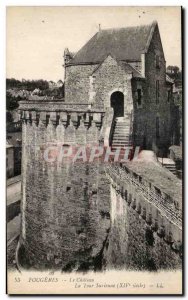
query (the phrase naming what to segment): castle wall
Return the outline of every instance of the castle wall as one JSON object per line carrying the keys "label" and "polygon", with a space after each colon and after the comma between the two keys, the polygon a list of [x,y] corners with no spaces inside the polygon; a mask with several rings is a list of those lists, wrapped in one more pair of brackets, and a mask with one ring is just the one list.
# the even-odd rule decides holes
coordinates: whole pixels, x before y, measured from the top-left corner
{"label": "castle wall", "polygon": [[[24,262],[22,256],[22,263],[27,267],[41,268],[52,267],[60,268],[66,271],[70,271],[75,268],[79,270],[101,268],[101,263],[100,252],[107,237],[110,224],[109,214],[110,206],[110,191],[108,182],[104,173],[103,167],[97,160],[92,163],[83,163],[82,159],[74,163],[65,158],[61,160],[59,155],[62,144],[76,145],[97,144],[99,130],[93,120],[91,125],[82,121],[78,127],[73,125],[72,120],[67,128],[64,127],[62,118],[59,121],[59,126],[57,123],[56,114],[52,113],[47,124],[46,113],[40,112],[39,120],[35,112],[31,116],[27,111],[24,116],[23,131],[23,159],[22,170],[23,174],[21,210],[22,215],[21,230],[21,250],[24,254]],[[47,155],[43,155],[48,148],[51,147]]]}
{"label": "castle wall", "polygon": [[[171,114],[170,110],[171,104],[168,100],[167,88],[166,83],[166,65],[159,33],[158,29],[156,28],[153,35],[148,51],[145,55],[145,79],[141,80],[132,79],[132,85],[134,104],[134,140],[136,145],[139,145],[145,149],[152,149],[158,151],[156,147],[161,148],[167,149],[170,144],[171,130]],[[142,103],[139,107],[136,92],[138,88],[142,90]],[[156,80],[159,80],[159,98],[158,105],[156,102]],[[156,118],[159,117],[159,138],[156,137]],[[160,59],[160,68],[156,68],[156,55],[159,55]]]}
{"label": "castle wall", "polygon": [[[132,81],[132,89],[133,105],[134,107],[133,112],[134,116],[133,129],[133,142],[135,146],[139,146],[144,148],[144,139],[147,135],[147,129],[148,131],[146,124],[147,124],[148,114],[149,109],[147,95],[146,97],[147,89],[147,85],[145,81],[146,80],[137,80],[133,78]],[[141,89],[142,93],[141,105],[138,105],[137,93],[137,89]]]}
{"label": "castle wall", "polygon": [[[176,209],[172,207],[174,202],[169,199],[164,200],[157,197],[154,186],[150,183],[141,178],[142,183],[140,185],[142,189],[142,194],[139,189],[139,182],[135,186],[136,179],[131,178],[131,173],[125,173],[123,169],[109,165],[107,169],[107,175],[111,184],[111,225],[110,230],[103,254],[103,266],[108,269],[117,268],[121,269],[146,270],[155,271],[161,269],[167,269],[182,268],[182,262],[181,256],[182,252],[182,235],[181,226],[176,217],[180,212]],[[144,197],[144,190],[145,188],[147,197]],[[152,193],[152,199],[148,198],[150,193]],[[124,172],[126,179],[122,178]],[[127,172],[131,172],[128,167]],[[169,213],[173,210],[173,214]]]}
{"label": "castle wall", "polygon": [[[158,215],[156,207],[143,197],[134,185],[132,180],[124,179],[121,173],[118,177],[119,182],[109,180],[108,171],[108,165],[97,159],[93,162],[85,161],[81,158],[75,162],[67,158],[61,159],[60,150],[69,151],[70,147],[78,145],[86,146],[99,144],[99,139],[103,122],[102,113],[98,112],[86,112],[64,111],[60,112],[54,111],[45,112],[41,104],[40,111],[23,111],[22,115],[23,123],[22,137],[23,143],[22,172],[23,176],[22,185],[20,250],[18,255],[21,265],[27,268],[57,268],[65,271],[102,270],[108,268],[125,268],[156,269],[172,267],[181,267],[180,249],[181,245],[181,230],[175,225],[171,224],[165,214],[172,212],[176,216],[175,204],[165,194],[163,200],[158,203],[161,207],[166,206],[162,214]],[[22,103],[23,107],[32,107],[32,103]],[[154,226],[158,226],[159,232],[151,228],[151,221]],[[147,183],[145,189],[156,189]],[[56,106],[49,103],[49,109]],[[91,115],[94,119],[89,122]],[[179,224],[181,219],[177,216]],[[44,155],[50,149],[48,155]],[[115,170],[111,174],[115,176]]]}
{"label": "castle wall", "polygon": [[98,65],[79,65],[75,66],[67,66],[66,68],[65,89],[65,101],[68,103],[79,103],[77,104],[84,103],[89,103],[89,94],[90,80],[89,78],[92,73],[97,66]]}
{"label": "castle wall", "polygon": [[105,60],[92,75],[94,77],[93,82],[94,86],[93,89],[95,93],[94,102],[94,106],[103,106],[105,110],[111,106],[110,98],[112,93],[118,91],[122,92],[124,95],[124,114],[130,114],[133,108],[132,92],[132,88],[131,83],[132,74],[125,72],[122,67],[120,67],[115,59],[110,56],[108,56]]}
{"label": "castle wall", "polygon": [[[136,145],[144,145],[148,149],[157,146],[168,146],[170,139],[170,105],[167,101],[165,69],[165,63],[159,33],[156,29],[145,59],[145,80],[138,80],[132,79],[132,74],[126,73],[118,63],[109,55],[101,65],[90,65],[66,66],[65,91],[65,103],[60,101],[24,102],[21,105],[23,123],[22,136],[23,145],[22,160],[22,172],[23,178],[22,185],[20,250],[23,264],[28,267],[43,268],[57,267],[65,271],[80,270],[99,270],[107,268],[148,269],[155,270],[162,268],[181,267],[178,244],[172,250],[171,230],[176,243],[180,240],[180,230],[166,222],[163,214],[158,220],[157,210],[144,200],[130,181],[124,181],[128,194],[116,192],[121,188],[121,183],[116,189],[106,176],[106,166],[97,160],[91,163],[81,161],[74,162],[56,157],[60,150],[70,150],[72,146],[80,145],[84,146],[99,145],[99,139],[104,141],[105,131],[103,121],[104,113],[109,109],[111,94],[116,91],[121,91],[124,95],[125,114],[131,115],[134,107],[134,141]],[[159,223],[160,230],[166,229],[166,235],[161,238],[149,225],[152,212]],[[141,107],[137,106],[136,91],[140,87],[143,93]],[[156,117],[160,117],[160,139],[156,140]],[[160,91],[159,104],[156,104],[156,80],[160,80]],[[155,54],[159,54],[161,59],[160,69],[156,69],[155,62]],[[51,149],[48,162],[44,156],[45,150]],[[170,207],[165,206],[165,214]],[[108,125],[108,132],[110,125],[107,121]]]}
{"label": "castle wall", "polygon": [[115,189],[111,186],[111,198],[114,218],[103,255],[103,265],[108,269],[116,268],[120,269],[137,270],[145,270],[156,271],[160,269],[167,269],[167,270],[176,268],[178,269],[182,267],[182,261],[180,255],[173,250],[170,244],[166,243],[163,238],[158,236],[157,232],[153,231],[150,226],[146,224],[146,222],[130,204],[117,193]]}
{"label": "castle wall", "polygon": [[[153,143],[154,144],[160,147],[164,147],[168,148],[170,144],[170,139],[171,133],[170,126],[170,104],[167,100],[166,74],[166,64],[164,56],[158,28],[156,27],[147,53],[145,56],[145,73],[147,88],[144,99],[146,99],[147,103],[147,118],[146,122],[147,130],[147,145],[151,147]],[[156,141],[156,119],[157,115],[159,118],[159,122],[160,138]],[[156,80],[159,80],[159,104],[156,103]],[[156,59],[155,55],[159,55],[160,59],[160,68],[156,68]]]}
{"label": "castle wall", "polygon": [[[145,75],[145,79],[131,79],[132,75],[127,73],[110,54],[100,65],[86,65],[66,66],[65,91],[65,101],[76,103],[88,103],[88,107],[103,108],[105,109],[110,107],[110,97],[113,92],[120,91],[124,94],[124,112],[130,114],[134,107],[134,144],[142,147],[145,149],[152,149],[160,155],[165,155],[172,139],[172,131],[175,131],[173,123],[176,116],[173,107],[172,99],[168,102],[168,97],[166,79],[166,64],[162,47],[158,26],[156,26],[148,49],[147,53],[141,55],[143,61],[134,62],[130,62],[131,65]],[[136,92],[138,88],[142,88],[142,105],[138,107],[137,103]],[[156,81],[159,80],[159,104],[156,100]],[[156,119],[159,118],[159,138],[156,134]],[[156,56],[159,56],[160,64],[160,68],[156,67]],[[178,143],[176,138],[176,143]]]}
{"label": "castle wall", "polygon": [[[33,175],[31,172],[27,178],[31,185],[27,185],[26,190],[27,203],[25,208],[26,220],[26,239],[24,242],[25,252],[30,264],[36,268],[43,267],[57,267],[67,271],[72,271],[73,269],[82,270],[87,269],[100,268],[95,260],[100,253],[107,235],[110,222],[103,214],[109,213],[109,198],[108,187],[101,169],[95,165],[87,165],[83,163],[75,165],[66,165],[57,168],[46,164],[41,165],[36,163],[33,167],[35,167],[35,177],[36,182],[33,182]],[[93,194],[94,190],[94,185],[97,190],[97,195]],[[94,174],[99,173],[98,179]],[[44,183],[41,185],[41,178]],[[32,188],[35,183],[35,190]]]}
{"label": "castle wall", "polygon": [[101,65],[86,65],[70,66],[66,67],[65,90],[65,101],[68,103],[86,103],[91,104],[93,108],[101,108],[105,109],[110,107],[110,98],[112,93],[116,91],[121,91],[124,95],[124,108],[125,114],[130,114],[133,108],[132,94],[132,90],[131,83],[132,74],[126,73],[118,64],[115,59],[110,56],[109,55]]}

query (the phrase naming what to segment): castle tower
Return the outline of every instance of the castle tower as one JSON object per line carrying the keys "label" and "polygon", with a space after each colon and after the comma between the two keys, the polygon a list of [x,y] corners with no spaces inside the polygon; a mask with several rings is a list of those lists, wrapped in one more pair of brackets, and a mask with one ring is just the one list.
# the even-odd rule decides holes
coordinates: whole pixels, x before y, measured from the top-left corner
{"label": "castle tower", "polygon": [[[109,171],[109,177],[107,176],[106,165],[95,152],[96,147],[107,148],[113,155],[122,148],[145,145],[147,150],[154,145],[168,147],[171,131],[171,117],[170,112],[173,105],[171,98],[167,98],[166,87],[171,88],[172,83],[166,83],[164,56],[157,23],[144,26],[118,29],[100,30],[73,58],[68,49],[64,51],[65,67],[65,100],[37,100],[21,101],[19,107],[21,116],[23,149],[22,154],[22,175],[21,232],[17,256],[20,266],[35,268],[56,268],[64,271],[79,270],[100,270],[105,263],[112,267],[149,268],[152,260],[152,269],[171,266],[170,256],[174,259],[173,265],[180,265],[180,259],[157,235],[155,244],[147,241],[145,232],[149,225],[149,233],[153,240],[156,218],[160,225],[159,235],[170,243],[176,242],[174,249],[181,252],[181,213],[174,205],[178,206],[180,201],[172,198],[170,190],[168,196],[160,182],[150,182],[150,178],[144,178],[148,170],[144,172],[133,165],[121,170],[122,164],[117,165]],[[179,191],[180,183],[165,173],[167,187],[172,186],[176,188],[175,195],[180,195]],[[158,168],[156,178],[160,178],[163,171],[155,162],[151,168]],[[175,210],[176,226],[170,225]],[[150,191],[154,195],[148,204],[147,198]],[[152,199],[157,197],[157,204],[152,205]],[[166,206],[164,210],[162,204],[170,204],[170,209]],[[147,196],[143,197],[143,189],[147,191]],[[140,258],[144,263],[139,267]],[[139,251],[141,238],[143,245]],[[162,255],[158,249],[164,249]],[[95,156],[94,160],[89,158]]]}
{"label": "castle tower", "polygon": [[84,269],[84,263],[88,264],[87,268],[97,268],[100,264],[97,259],[101,250],[110,225],[110,220],[105,218],[103,213],[108,213],[110,208],[109,186],[103,170],[103,166],[97,159],[93,162],[83,162],[83,159],[74,162],[65,157],[62,158],[62,152],[67,153],[71,151],[70,157],[79,144],[78,150],[87,145],[87,151],[92,145],[99,146],[99,136],[103,122],[104,112],[95,110],[87,112],[87,108],[74,109],[71,105],[67,108],[62,101],[33,101],[22,101],[20,105],[20,111],[23,124],[23,138],[22,177],[23,175],[21,208],[22,214],[20,245],[18,257],[25,257],[24,261],[20,259],[20,264],[29,267],[39,268],[44,267],[56,267],[65,270],[76,268]]}

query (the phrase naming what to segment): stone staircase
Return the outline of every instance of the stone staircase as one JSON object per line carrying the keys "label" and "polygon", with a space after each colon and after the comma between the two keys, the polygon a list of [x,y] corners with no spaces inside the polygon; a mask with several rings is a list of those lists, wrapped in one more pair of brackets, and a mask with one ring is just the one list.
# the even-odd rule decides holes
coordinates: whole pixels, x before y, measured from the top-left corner
{"label": "stone staircase", "polygon": [[124,148],[131,147],[132,145],[129,137],[130,131],[130,121],[128,118],[124,117],[119,117],[115,119],[115,123],[113,132],[112,136],[112,140],[111,147],[113,152],[115,152],[117,148]]}
{"label": "stone staircase", "polygon": [[167,158],[163,158],[163,159],[159,157],[158,156],[158,160],[162,165],[164,167],[174,174],[175,175],[177,175],[176,166],[175,162],[171,159]]}

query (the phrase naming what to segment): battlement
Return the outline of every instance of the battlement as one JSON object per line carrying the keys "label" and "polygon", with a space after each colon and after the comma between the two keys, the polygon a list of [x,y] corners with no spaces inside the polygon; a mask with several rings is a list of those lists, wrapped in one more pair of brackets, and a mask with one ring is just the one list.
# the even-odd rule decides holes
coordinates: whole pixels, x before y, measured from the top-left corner
{"label": "battlement", "polygon": [[[117,195],[120,195],[127,203],[127,205],[137,212],[138,216],[144,219],[149,228],[152,232],[156,232],[158,236],[162,238],[169,244],[170,244],[173,250],[179,252],[181,255],[182,247],[182,211],[181,206],[178,202],[178,198],[175,197],[175,193],[173,198],[165,193],[162,188],[158,187],[157,184],[148,179],[144,176],[140,176],[140,172],[136,172],[133,166],[129,163],[125,165],[115,165],[115,164],[106,166],[106,173],[112,187]],[[179,199],[181,199],[181,191],[178,186],[174,188],[179,192]]]}
{"label": "battlement", "polygon": [[54,124],[58,125],[58,121],[61,120],[66,126],[71,119],[75,126],[78,126],[78,120],[83,119],[85,124],[89,124],[89,120],[93,120],[99,128],[101,126],[104,115],[104,110],[100,109],[90,109],[87,104],[80,104],[70,103],[68,104],[61,101],[55,100],[54,101],[50,100],[32,100],[28,101],[21,101],[19,108],[20,115],[22,120],[38,121],[40,120],[47,125],[49,118]]}
{"label": "battlement", "polygon": [[[25,262],[20,262],[28,266],[55,267],[66,270],[76,263],[82,268],[82,263],[96,257],[103,251],[102,257],[108,260],[108,267],[117,267],[113,262],[114,255],[117,257],[121,267],[132,268],[138,265],[134,255],[142,256],[146,270],[150,267],[148,261],[148,255],[154,262],[153,268],[179,267],[181,263],[182,240],[181,191],[180,184],[174,175],[157,165],[150,170],[149,164],[143,163],[140,167],[138,162],[116,163],[111,162],[103,163],[99,160],[93,162],[87,161],[63,163],[67,160],[53,159],[53,151],[47,153],[50,160],[46,160],[43,150],[60,143],[65,152],[77,145],[90,146],[102,146],[108,148],[114,120],[114,113],[112,107],[105,110],[89,108],[88,104],[72,104],[54,100],[31,100],[29,101],[21,101],[19,108],[22,125],[22,192],[21,209],[22,217],[20,241],[20,249],[24,251]],[[96,268],[95,258],[87,268]],[[119,124],[121,131],[127,126],[127,122]],[[114,246],[117,242],[121,250],[117,248],[114,254]],[[163,179],[163,185],[157,181],[159,177]]]}
{"label": "battlement", "polygon": [[[35,134],[36,128],[38,133],[44,131],[46,135],[42,142],[58,141],[62,143],[71,144],[75,144],[98,143],[100,129],[101,129],[105,112],[101,109],[89,109],[87,104],[66,104],[61,101],[55,101],[47,100],[43,101],[33,100],[31,101],[21,101],[19,106],[20,118],[26,126],[25,125],[23,132],[23,136],[25,133],[25,138],[23,138],[23,143],[30,143],[30,139],[33,131],[33,138],[35,138],[35,142],[39,142],[42,138],[42,134],[38,134],[38,138]],[[30,134],[24,132],[26,131]]]}
{"label": "battlement", "polygon": [[24,100],[19,102],[19,110],[22,111],[34,111],[38,112],[43,111],[50,112],[72,111],[81,112],[85,111],[92,112],[104,112],[104,110],[102,107],[94,108],[96,109],[89,108],[88,103],[65,103],[64,101],[60,100],[55,100],[48,99],[44,100]]}

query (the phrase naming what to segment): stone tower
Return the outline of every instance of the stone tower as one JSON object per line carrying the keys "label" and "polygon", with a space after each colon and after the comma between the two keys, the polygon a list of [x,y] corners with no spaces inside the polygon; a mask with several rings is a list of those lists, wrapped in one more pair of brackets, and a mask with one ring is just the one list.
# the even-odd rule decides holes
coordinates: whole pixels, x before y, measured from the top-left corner
{"label": "stone tower", "polygon": [[26,259],[26,265],[40,268],[53,266],[67,270],[75,267],[84,269],[84,264],[96,268],[100,265],[100,253],[110,225],[109,215],[110,203],[109,185],[103,169],[103,165],[97,160],[88,163],[81,160],[75,163],[65,158],[61,159],[61,151],[73,151],[78,144],[80,149],[87,145],[87,149],[92,149],[92,145],[96,147],[99,143],[99,137],[105,113],[96,109],[88,111],[86,107],[75,108],[69,107],[60,101],[40,101],[26,101],[21,104],[23,127],[23,141],[22,174],[23,178],[22,187],[22,201],[21,205],[22,219],[20,244]]}
{"label": "stone tower", "polygon": [[[129,267],[157,269],[161,267],[177,266],[181,265],[181,259],[162,241],[156,236],[156,243],[149,243],[145,237],[146,228],[153,235],[153,230],[159,230],[159,235],[166,238],[169,243],[175,242],[174,250],[180,252],[181,229],[179,213],[177,222],[174,226],[170,226],[169,216],[164,215],[144,199],[141,206],[140,193],[132,187],[134,177],[124,190],[119,182],[114,183],[106,174],[106,165],[95,151],[99,146],[103,149],[109,148],[112,155],[120,148],[140,146],[150,150],[153,144],[159,148],[170,143],[170,132],[172,100],[165,92],[171,89],[172,83],[166,81],[164,56],[157,23],[146,26],[100,31],[73,57],[67,48],[64,53],[65,73],[65,100],[35,100],[21,101],[19,109],[23,124],[22,131],[23,150],[22,155],[22,174],[21,233],[18,250],[18,260],[21,266],[35,268],[57,268],[65,271],[78,270],[100,270],[105,267]],[[158,181],[151,184],[150,179],[140,180],[141,175],[137,174],[138,184],[142,184],[153,192],[160,191],[159,199],[166,204],[167,198],[173,211],[178,201],[172,197],[167,197]],[[166,182],[170,185],[168,180],[173,180],[173,186],[179,189],[180,184],[174,184],[175,179],[166,174]],[[96,159],[88,159],[88,153],[93,155]],[[135,176],[136,169],[130,171],[131,176]],[[162,171],[155,162],[158,174]],[[144,244],[138,252],[139,243]],[[139,258],[135,259],[135,248]],[[76,152],[77,161],[73,160]],[[173,264],[168,257],[173,257]],[[152,222],[159,225],[152,226]],[[138,266],[141,260],[143,264]]]}

